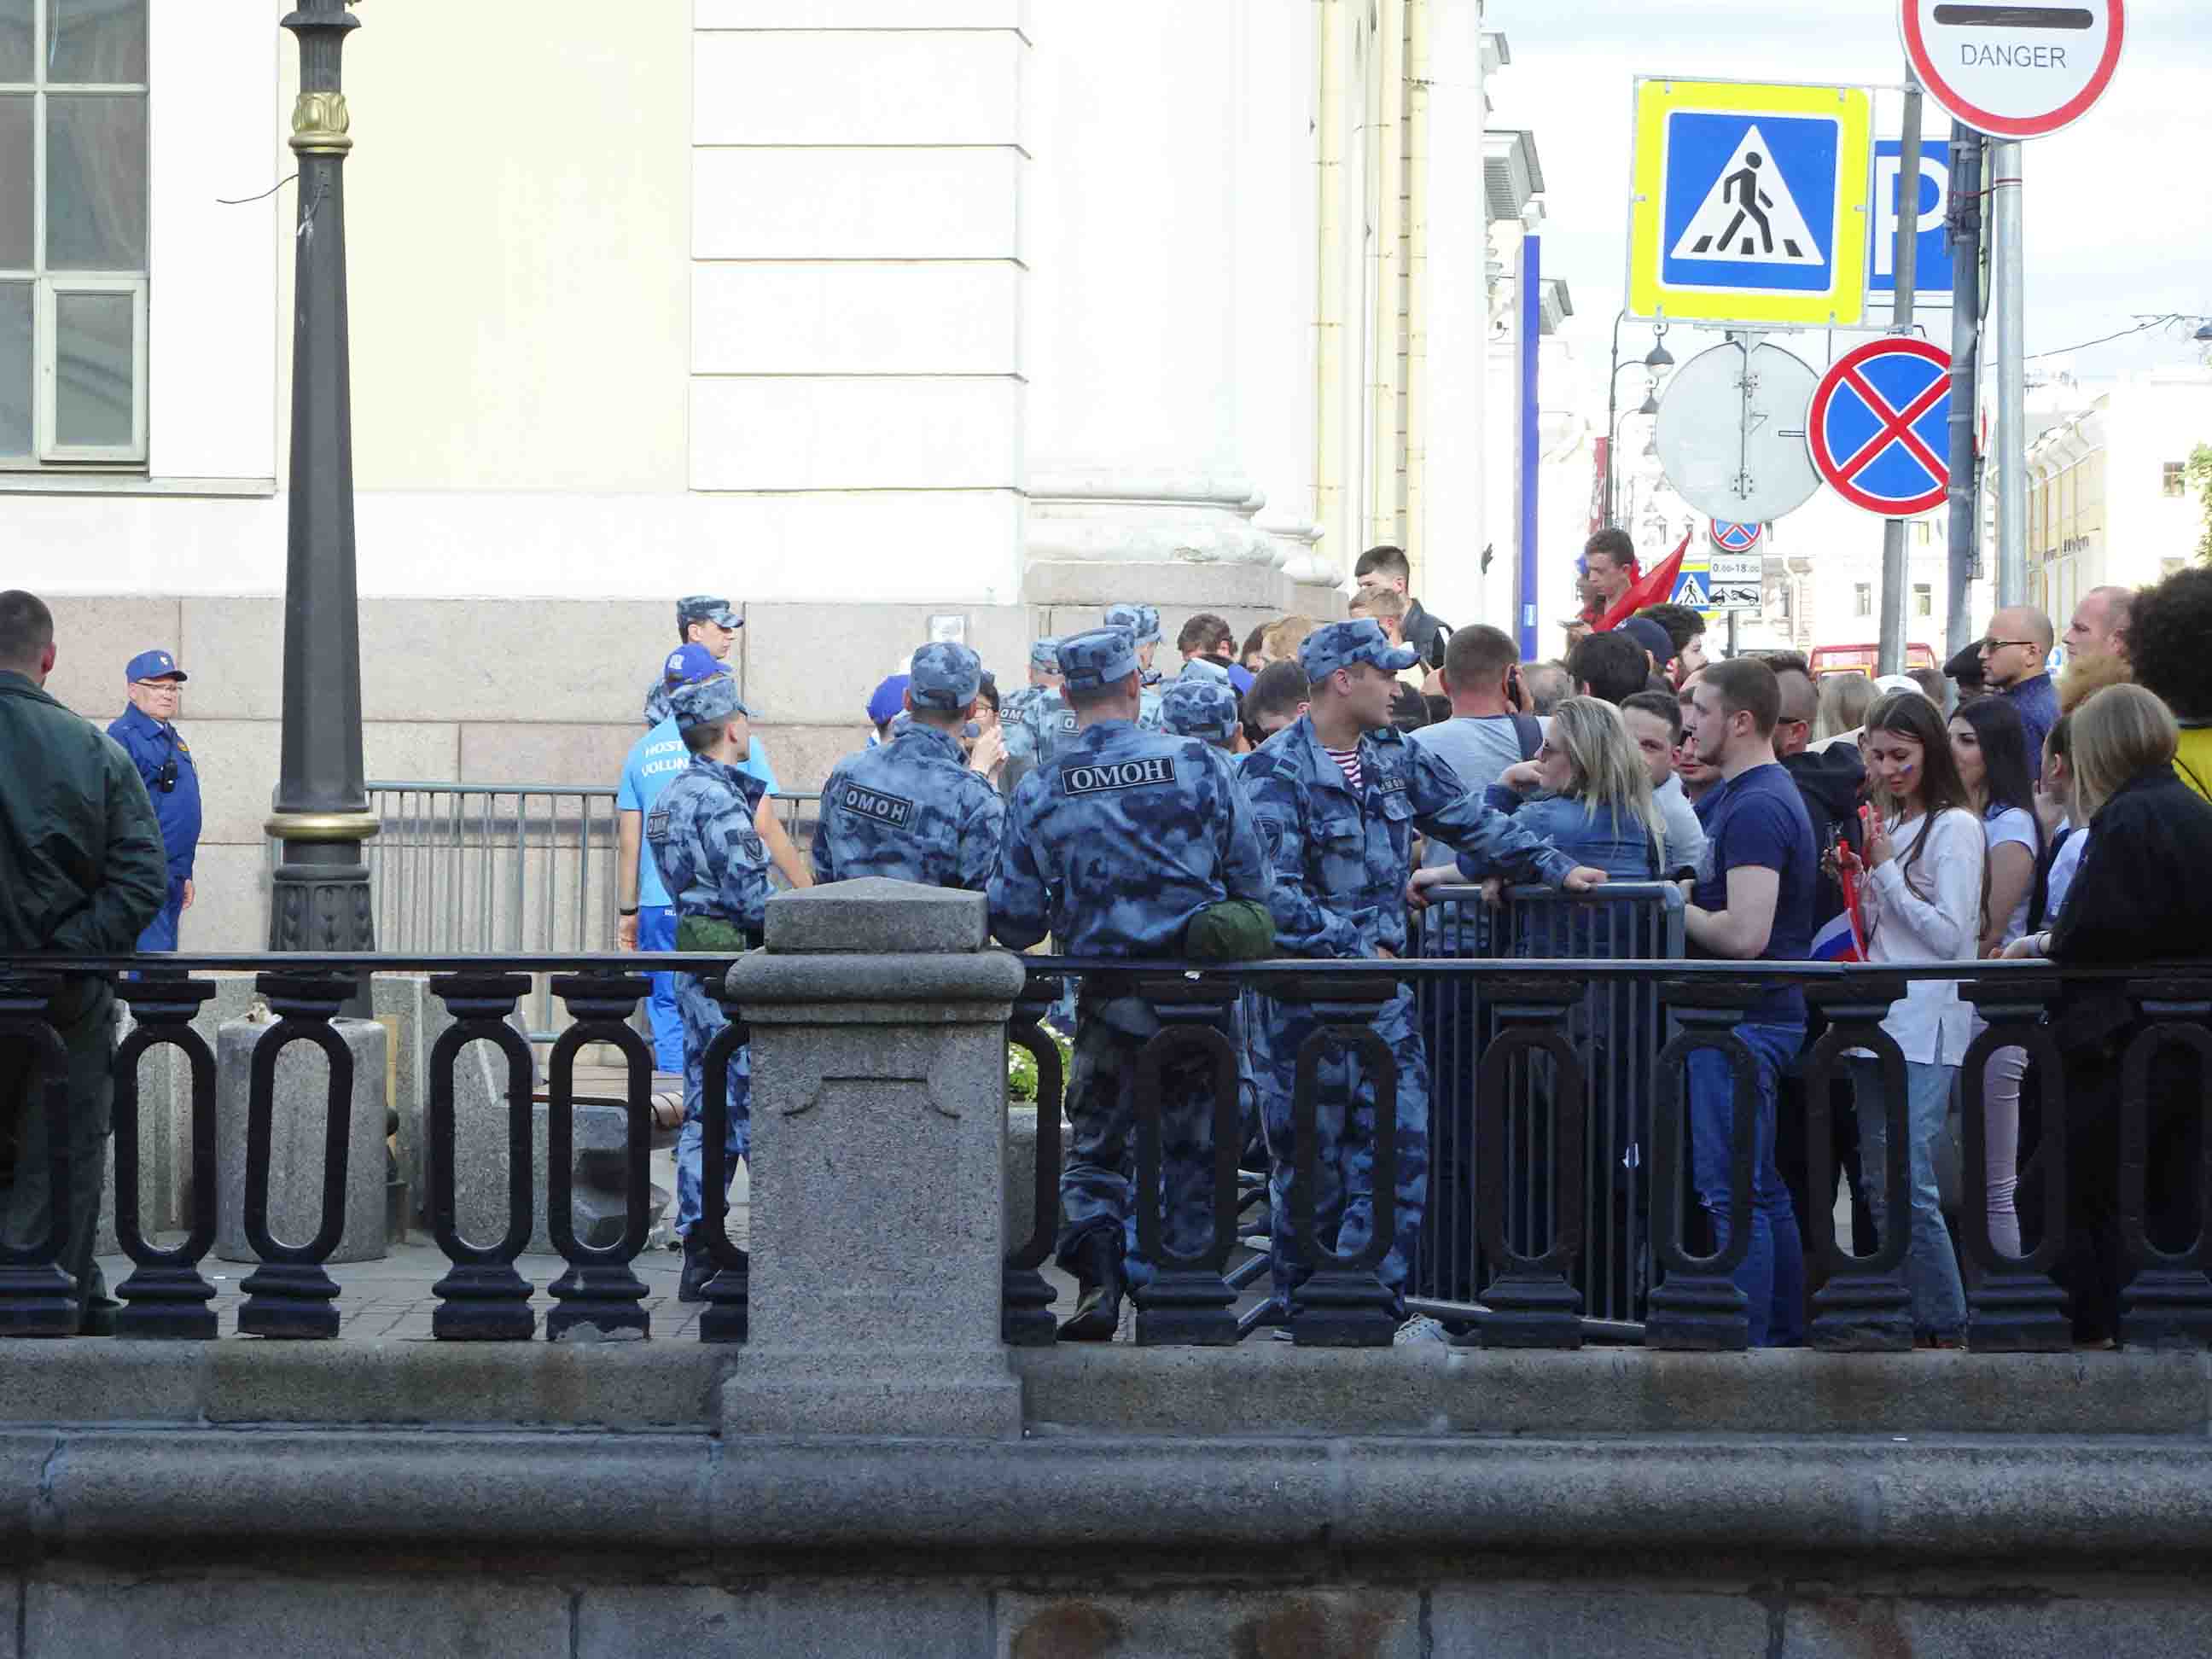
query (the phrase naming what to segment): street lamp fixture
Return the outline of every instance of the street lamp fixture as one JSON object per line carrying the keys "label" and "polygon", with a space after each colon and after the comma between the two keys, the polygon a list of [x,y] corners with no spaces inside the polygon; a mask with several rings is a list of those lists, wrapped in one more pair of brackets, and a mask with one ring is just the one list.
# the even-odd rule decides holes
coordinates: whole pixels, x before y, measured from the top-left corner
{"label": "street lamp fixture", "polygon": [[2193,337],[2195,341],[2201,343],[2212,343],[2212,322],[2208,322],[2199,327]]}
{"label": "street lamp fixture", "polygon": [[1674,368],[1675,360],[1664,344],[1665,326],[1662,325],[1656,331],[1655,344],[1644,361],[1645,367],[1656,372]]}
{"label": "street lamp fixture", "polygon": [[1659,411],[1659,404],[1656,399],[1656,390],[1648,392],[1644,401],[1635,412],[1639,416],[1649,417],[1656,416]]}

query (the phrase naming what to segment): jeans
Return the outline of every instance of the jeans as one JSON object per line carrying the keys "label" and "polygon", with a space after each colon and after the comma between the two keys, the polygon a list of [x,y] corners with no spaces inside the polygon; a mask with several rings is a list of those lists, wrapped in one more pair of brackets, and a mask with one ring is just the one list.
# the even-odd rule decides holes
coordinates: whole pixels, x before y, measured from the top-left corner
{"label": "jeans", "polygon": [[2022,1252],[2020,1221],[2016,1208],[2018,1178],[2021,1090],[2029,1063],[2026,1049],[2014,1046],[1992,1052],[1984,1070],[1985,1180],[1987,1220],[1990,1237],[1998,1252],[2017,1257]]}
{"label": "jeans", "polygon": [[[1905,1267],[1917,1331],[1942,1338],[1962,1335],[1967,1320],[1963,1288],[1952,1243],[1942,1216],[1933,1159],[1934,1143],[1946,1125],[1956,1066],[1907,1062],[1908,1182],[1911,1205],[1910,1237]],[[1887,1231],[1887,1114],[1879,1063],[1863,1058],[1852,1062],[1865,1188],[1877,1230]]]}
{"label": "jeans", "polygon": [[[647,1008],[653,1037],[656,1072],[679,1075],[684,1070],[682,1028],[677,997],[677,975],[656,972],[650,976],[652,988]],[[641,906],[637,919],[637,940],[640,951],[669,952],[676,949],[678,916],[674,906]]]}
{"label": "jeans", "polygon": [[[1801,1237],[1788,1189],[1781,1179],[1775,1156],[1777,1097],[1779,1075],[1796,1058],[1804,1036],[1803,1024],[1744,1023],[1735,1030],[1755,1060],[1755,1113],[1750,1240],[1732,1280],[1747,1296],[1750,1345],[1756,1347],[1798,1346],[1804,1337],[1804,1262]],[[1725,1055],[1714,1049],[1698,1049],[1687,1057],[1689,1131],[1693,1184],[1711,1221],[1718,1249],[1729,1244],[1731,1167],[1735,1105],[1732,1070]]]}

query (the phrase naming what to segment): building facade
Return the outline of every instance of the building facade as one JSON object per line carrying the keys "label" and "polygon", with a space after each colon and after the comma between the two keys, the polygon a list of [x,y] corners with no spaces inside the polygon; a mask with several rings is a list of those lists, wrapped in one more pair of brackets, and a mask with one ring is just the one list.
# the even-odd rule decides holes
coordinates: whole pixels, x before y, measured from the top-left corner
{"label": "building facade", "polygon": [[[745,610],[738,662],[783,780],[806,788],[858,740],[866,691],[932,630],[962,634],[1012,680],[1033,634],[1081,626],[1119,599],[1224,613],[1240,628],[1289,611],[1334,614],[1353,556],[1376,541],[1407,548],[1424,600],[1455,622],[1485,612],[1484,382],[1491,326],[1484,80],[1504,50],[1462,0],[705,0],[626,10],[547,0],[525,30],[498,7],[368,8],[346,47],[354,419],[368,767],[380,778],[612,782],[681,593],[726,593]],[[0,340],[23,336],[29,390],[0,388],[0,500],[7,581],[55,599],[64,632],[56,690],[88,717],[119,709],[121,662],[147,645],[172,647],[193,674],[184,712],[211,795],[191,946],[258,939],[261,829],[276,768],[293,240],[302,218],[284,143],[295,76],[278,8],[108,3],[90,11],[111,37],[71,48],[88,9],[42,3],[24,44],[0,22],[0,120],[25,110],[57,165],[0,180]]]}
{"label": "building facade", "polygon": [[2208,529],[2206,509],[2187,473],[2191,453],[2201,445],[2212,444],[2212,372],[2175,369],[2130,378],[2096,394],[2086,408],[2051,427],[2030,447],[2027,552],[2029,598],[2063,624],[2082,594],[2100,586],[2139,586],[2155,582],[2197,558]]}

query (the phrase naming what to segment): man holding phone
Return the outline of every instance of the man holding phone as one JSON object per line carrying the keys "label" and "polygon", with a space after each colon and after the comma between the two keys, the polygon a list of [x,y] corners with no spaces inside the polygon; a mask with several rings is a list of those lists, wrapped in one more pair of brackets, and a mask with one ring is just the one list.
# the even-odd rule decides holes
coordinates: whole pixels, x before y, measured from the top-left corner
{"label": "man holding phone", "polygon": [[[1509,635],[1493,627],[1478,624],[1461,628],[1449,635],[1440,678],[1453,710],[1452,718],[1407,733],[1408,741],[1443,759],[1477,799],[1510,767],[1534,757],[1543,738],[1543,723],[1534,714],[1522,679],[1517,648]],[[1451,864],[1456,856],[1451,848],[1437,842],[1426,848],[1425,865]]]}

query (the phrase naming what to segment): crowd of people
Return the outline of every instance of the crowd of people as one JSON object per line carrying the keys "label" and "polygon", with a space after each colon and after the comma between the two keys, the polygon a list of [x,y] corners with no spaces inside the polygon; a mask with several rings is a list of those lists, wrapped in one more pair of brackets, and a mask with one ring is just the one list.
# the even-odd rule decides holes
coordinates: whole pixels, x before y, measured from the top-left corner
{"label": "crowd of people", "polygon": [[[1139,602],[1110,607],[1100,629],[1034,645],[1020,685],[1003,696],[964,646],[930,644],[872,699],[867,745],[832,772],[806,858],[779,848],[739,707],[708,655],[670,660],[674,727],[725,789],[714,813],[654,812],[643,836],[682,914],[687,890],[750,939],[777,863],[793,884],[884,874],[984,892],[997,939],[1096,962],[1074,998],[1059,1258],[1083,1287],[1066,1339],[1110,1337],[1124,1291],[1148,1279],[1131,1207],[1136,1064],[1159,1018],[1110,963],[1296,957],[1385,961],[1425,947],[1417,916],[1441,885],[1531,881],[1575,892],[1606,881],[1681,883],[1688,952],[1747,963],[1849,958],[1899,966],[2034,955],[2082,963],[2198,957],[2212,904],[2186,878],[2212,843],[2191,717],[2212,712],[2198,653],[2172,645],[2212,627],[2212,572],[2189,572],[2144,593],[2093,592],[2067,628],[2065,683],[2052,681],[2053,624],[2030,606],[2001,608],[1983,641],[1941,674],[1820,677],[1794,652],[1710,658],[1698,612],[1661,604],[1582,628],[1563,659],[1528,662],[1500,629],[1443,623],[1411,596],[1403,553],[1379,547],[1361,558],[1349,622],[1284,617],[1238,637],[1223,617],[1199,614],[1179,629],[1170,677],[1158,611]],[[1931,1346],[1960,1342],[1967,1319],[1962,1272],[1935,1173],[1980,1018],[1952,978],[1913,980],[1882,1024],[1904,1060],[1905,1099],[1893,1118],[1879,1057],[1856,1057],[1829,1118],[1863,1254],[1886,1225],[1905,1227],[1916,1331]],[[2119,1246],[2115,1056],[2136,1027],[2124,1000],[2071,987],[2051,1014],[2067,1062],[2068,1212],[2045,1217],[2020,1200],[2021,1169],[2062,1149],[2044,1144],[2027,1048],[1995,1048],[1983,1074],[1983,1193],[1991,1240],[2007,1254],[2062,1228],[2077,1337],[2095,1344],[2117,1335]],[[1724,1055],[1692,1054],[1686,1093],[1692,1179],[1713,1243],[1727,1240],[1738,1112],[1757,1115],[1742,1287],[1755,1344],[1802,1341],[1807,1320],[1807,1207],[1834,1199],[1808,1191],[1805,1057],[1823,1027],[1799,990],[1778,980],[1759,988],[1735,1031],[1753,1059],[1754,1091],[1741,1103]],[[1255,1146],[1271,1170],[1274,1295],[1287,1310],[1310,1268],[1291,1246],[1301,1176],[1291,1105],[1297,1057],[1317,1022],[1300,1006],[1248,994],[1232,1012]],[[1354,1253],[1372,1237],[1375,1086],[1354,1048],[1323,1034],[1314,1176],[1318,1237]],[[1397,1069],[1395,1218],[1379,1277],[1395,1298],[1413,1278],[1426,1194],[1431,1057],[1404,985],[1371,1018]],[[1176,1251],[1202,1249],[1211,1235],[1207,1067],[1170,1063],[1162,1237]],[[2154,1064],[2158,1145],[2185,1158],[2197,1115],[2172,1053]],[[720,1009],[701,994],[682,1010],[690,1095]],[[1892,1214],[1884,1176],[1892,1133],[1905,1138],[1906,1212]],[[1589,550],[1593,574],[1613,582],[1628,568],[1602,537]],[[2194,1224],[2185,1194],[2159,1213],[2174,1229]],[[688,1290],[712,1269],[688,1250]],[[695,1175],[679,1225],[698,1214]]]}
{"label": "crowd of people", "polygon": [[[740,617],[712,596],[678,603],[678,644],[653,682],[623,786],[622,945],[733,952],[759,943],[773,872],[790,887],[879,875],[983,893],[997,939],[1085,960],[1075,994],[1059,1258],[1083,1288],[1064,1338],[1110,1338],[1125,1291],[1149,1278],[1131,1206],[1139,1056],[1160,1021],[1128,976],[1140,963],[1302,957],[1387,963],[1454,936],[1417,925],[1441,885],[1532,884],[1578,894],[1607,882],[1678,882],[1689,954],[1752,964],[1854,957],[1899,967],[2007,957],[2130,968],[2202,959],[2212,919],[2212,568],[2192,567],[2143,592],[2097,589],[2069,620],[2063,678],[2053,680],[2054,623],[2033,607],[2009,606],[1943,675],[1817,677],[1791,652],[1710,659],[1698,613],[1664,605],[1597,619],[1559,661],[1528,661],[1498,629],[1448,626],[1411,596],[1404,554],[1378,547],[1361,557],[1351,620],[1279,617],[1245,635],[1203,613],[1178,630],[1171,678],[1158,610],[1139,601],[1109,608],[1103,627],[1033,645],[1024,684],[1003,696],[966,645],[933,641],[871,698],[866,744],[832,770],[803,849],[774,808],[775,777],[727,666]],[[52,616],[33,596],[0,593],[0,728],[13,768],[0,800],[0,951],[124,951],[190,896],[141,773],[186,751],[167,720],[182,670],[158,653],[131,665],[133,714],[111,744],[40,690],[54,661]],[[1395,1099],[1395,1200],[1378,1279],[1402,1313],[1427,1202],[1431,1054],[1402,980],[1354,1042],[1305,1004],[1248,993],[1227,1012],[1255,1156],[1269,1168],[1276,1307],[1290,1310],[1313,1265],[1292,1243],[1311,1179],[1314,1240],[1354,1255],[1374,1238],[1379,1102]],[[2078,1340],[2114,1340],[2124,1274],[2119,1060],[2143,1025],[2122,980],[2077,979],[2051,1000],[2047,1023],[2064,1072],[2064,1122],[2046,1126],[2028,1046],[1981,1044],[1979,1189],[1994,1246],[2007,1254],[2056,1235]],[[1734,1030],[1753,1060],[1749,1097],[1719,1053],[1692,1054],[1686,1091],[1692,1180],[1716,1243],[1727,1242],[1741,1112],[1756,1129],[1740,1283],[1756,1344],[1800,1341],[1806,1322],[1805,1217],[1836,1195],[1809,1191],[1805,1058],[1820,1017],[1790,981],[1768,979]],[[1879,1056],[1860,1054],[1830,1121],[1863,1254],[1885,1225],[1905,1228],[1915,1327],[1930,1346],[1960,1342],[1968,1311],[1935,1170],[1980,1022],[1954,978],[1914,979],[1881,1024],[1905,1063],[1901,1109]],[[661,1062],[685,1075],[677,1212],[688,1297],[714,1273],[700,1220],[702,1059],[728,1015],[696,976],[666,975],[652,1012]],[[2193,1238],[2203,1080],[2190,1050],[2167,1044],[2148,1060],[2150,1232],[2170,1247]],[[1210,1068],[1188,1059],[1167,1066],[1163,1237],[1181,1253],[1210,1240]],[[17,1170],[0,1237],[33,1243],[49,1210],[21,1038],[0,1059]],[[102,1100],[112,992],[95,975],[71,986],[64,1041]],[[75,1163],[93,1185],[70,1194],[71,1272],[101,1304],[76,1210],[98,1201],[96,1138]],[[728,1073],[732,1163],[749,1154],[749,1054],[737,1044]],[[1302,1053],[1318,1057],[1320,1106],[1309,1130],[1291,1109]],[[2065,1211],[2043,1214],[2037,1159],[2066,1158]],[[1883,1171],[1901,1129],[1908,1212],[1893,1214]],[[1396,1086],[1379,1089],[1373,1057],[1388,1048]],[[70,1127],[104,1138],[105,1109]]]}

